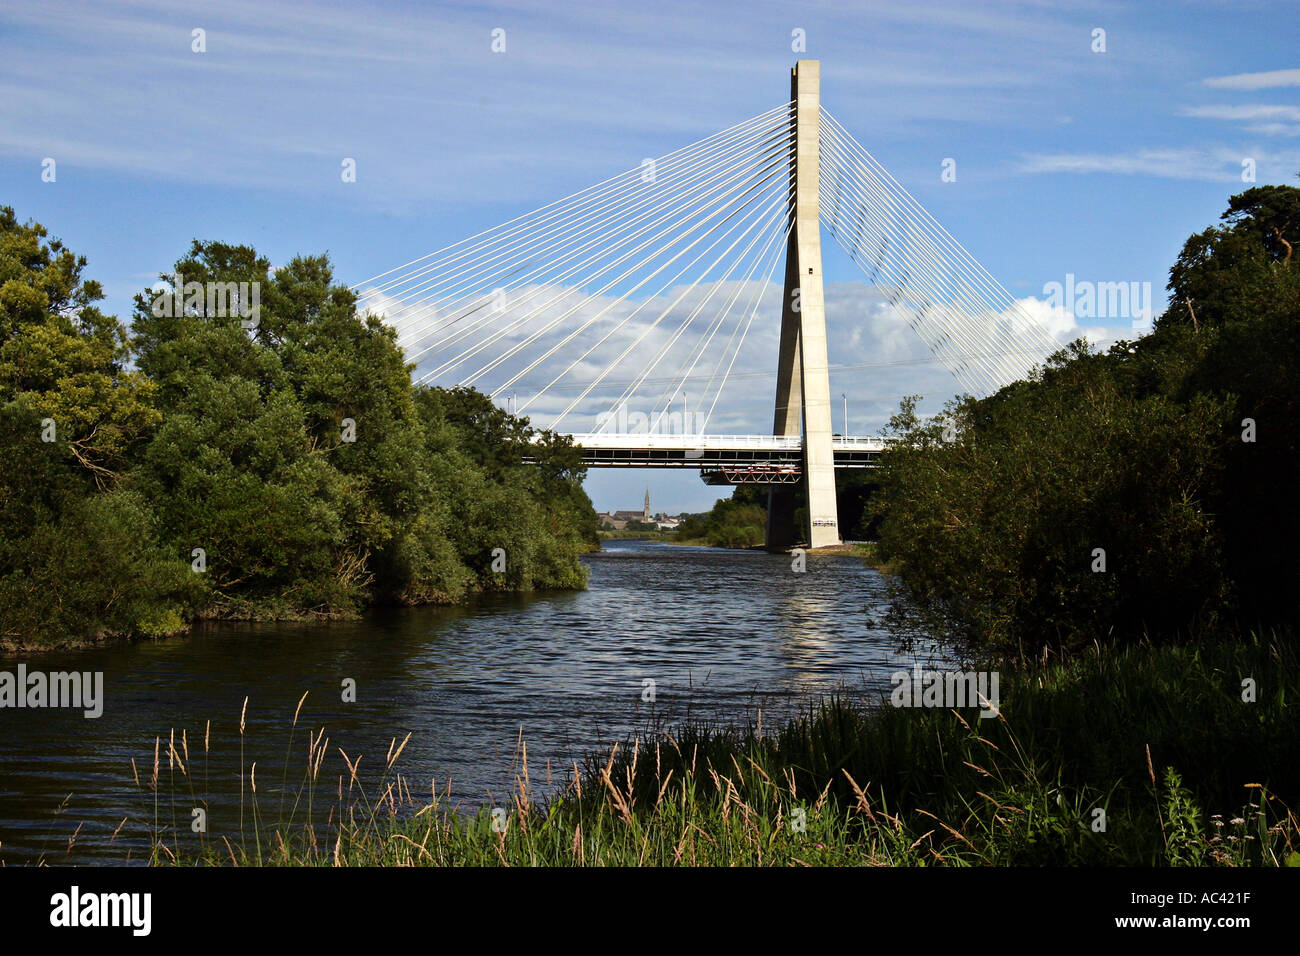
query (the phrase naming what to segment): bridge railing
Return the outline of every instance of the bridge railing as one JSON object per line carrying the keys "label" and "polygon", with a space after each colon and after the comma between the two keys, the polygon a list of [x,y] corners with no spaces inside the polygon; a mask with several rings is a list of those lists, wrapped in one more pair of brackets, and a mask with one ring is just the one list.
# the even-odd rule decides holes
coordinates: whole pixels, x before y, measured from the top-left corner
{"label": "bridge railing", "polygon": [[[628,434],[594,433],[570,435],[576,445],[592,449],[627,448],[687,450],[698,449],[706,450],[744,448],[779,450],[797,450],[802,448],[802,438],[797,436],[753,435],[683,435],[646,433]],[[891,439],[871,436],[834,436],[832,446],[845,450],[878,451],[883,449]]]}

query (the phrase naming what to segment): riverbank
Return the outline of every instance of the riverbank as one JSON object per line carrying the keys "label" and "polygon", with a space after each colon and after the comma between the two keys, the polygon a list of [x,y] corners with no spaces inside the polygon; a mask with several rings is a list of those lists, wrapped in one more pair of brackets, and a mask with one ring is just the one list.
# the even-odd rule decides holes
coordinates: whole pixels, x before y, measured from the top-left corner
{"label": "riverbank", "polygon": [[[1300,866],[1300,837],[1293,809],[1300,797],[1300,742],[1294,733],[1294,701],[1300,698],[1300,666],[1284,641],[1247,638],[1231,644],[1091,649],[1072,662],[1000,674],[997,715],[980,718],[979,707],[893,707],[841,696],[810,703],[806,715],[775,728],[738,728],[695,722],[646,732],[572,770],[567,788],[552,798],[534,796],[540,769],[528,766],[525,748],[512,795],[472,814],[437,798],[416,801],[396,768],[406,741],[393,740],[382,775],[359,796],[269,825],[245,841],[192,835],[157,821],[153,862],[318,865],[966,865]],[[292,805],[309,807],[317,782],[329,797],[335,784],[315,779],[309,762],[306,782]],[[248,819],[263,819],[252,779]],[[339,792],[361,793],[353,762],[353,780],[340,780]],[[335,829],[325,817],[349,822]]]}
{"label": "riverbank", "polygon": [[[66,652],[88,651],[113,645],[128,645],[182,639],[192,636],[203,627],[215,624],[242,624],[327,625],[363,621],[369,613],[420,608],[441,609],[467,608],[487,597],[506,595],[522,597],[548,592],[559,593],[583,590],[586,586],[585,579],[582,584],[569,587],[520,587],[511,589],[491,588],[479,583],[468,584],[458,595],[401,604],[377,603],[360,606],[354,609],[319,612],[298,609],[283,605],[270,606],[251,603],[230,603],[196,612],[174,629],[150,633],[138,631],[120,632],[102,632],[96,635],[70,638],[54,643],[32,643],[0,636],[0,660],[57,655]],[[579,555],[594,553],[600,548],[580,544],[573,549]]]}
{"label": "riverbank", "polygon": [[853,544],[854,553],[861,557],[867,566],[885,575],[892,575],[896,573],[894,566],[888,561],[881,558],[878,552],[877,542],[857,542]]}
{"label": "riverbank", "polygon": [[[866,542],[845,542],[839,544],[814,548],[801,548],[805,553],[862,557],[867,560],[869,566],[886,573],[887,563],[880,561],[875,557],[874,544]],[[711,543],[707,538],[679,538],[670,535],[660,538],[649,538],[649,540],[661,540],[665,543],[691,547],[707,547],[722,550],[736,550],[767,553],[767,549],[762,544],[743,547],[732,547]]]}
{"label": "riverbank", "polygon": [[668,541],[673,540],[675,532],[669,531],[637,531],[615,530],[601,530],[597,532],[599,540],[635,540]]}

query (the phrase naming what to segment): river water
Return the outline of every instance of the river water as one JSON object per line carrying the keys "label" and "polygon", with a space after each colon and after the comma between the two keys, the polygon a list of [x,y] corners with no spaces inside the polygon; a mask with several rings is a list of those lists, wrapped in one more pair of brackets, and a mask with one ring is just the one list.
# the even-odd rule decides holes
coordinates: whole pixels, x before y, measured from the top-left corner
{"label": "river water", "polygon": [[[262,816],[277,819],[285,776],[291,805],[307,759],[308,731],[324,728],[329,744],[318,802],[333,803],[343,758],[362,755],[361,774],[382,770],[391,741],[412,735],[397,765],[417,801],[436,783],[441,797],[470,809],[506,800],[526,743],[529,778],[538,796],[570,779],[574,762],[654,723],[696,717],[742,724],[760,717],[766,727],[807,706],[808,699],[837,690],[878,700],[892,672],[932,658],[932,647],[901,651],[881,621],[890,604],[886,581],[855,556],[808,555],[806,573],[794,573],[790,556],[611,540],[604,551],[583,558],[591,573],[588,591],[482,599],[464,608],[385,611],[354,622],[319,625],[222,625],[201,627],[185,638],[23,658],[29,670],[103,672],[104,714],[95,720],[68,709],[0,709],[0,862],[119,863],[138,860],[155,821],[190,830],[193,807],[204,808],[211,837],[239,835],[241,715],[244,704],[243,767],[255,761]],[[168,767],[168,741],[181,751],[182,731],[188,744],[187,776]],[[157,738],[161,748],[158,794],[149,788]],[[302,709],[290,752],[290,726],[304,692]],[[342,700],[348,681],[355,682],[355,702]],[[0,661],[0,670],[16,671],[17,658]]]}

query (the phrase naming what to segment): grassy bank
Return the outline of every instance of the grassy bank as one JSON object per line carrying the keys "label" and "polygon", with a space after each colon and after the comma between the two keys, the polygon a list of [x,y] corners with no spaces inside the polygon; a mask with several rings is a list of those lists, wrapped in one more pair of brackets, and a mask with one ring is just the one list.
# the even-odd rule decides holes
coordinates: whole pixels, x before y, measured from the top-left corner
{"label": "grassy bank", "polygon": [[895,574],[896,570],[890,562],[880,557],[877,542],[863,542],[854,544],[855,554],[862,559],[867,566],[885,574]]}
{"label": "grassy bank", "polygon": [[661,541],[672,540],[675,532],[671,531],[638,531],[616,530],[601,530],[597,532],[600,540],[650,540]]}
{"label": "grassy bank", "polygon": [[[1001,675],[1000,714],[980,720],[975,709],[896,708],[840,697],[810,705],[807,715],[773,732],[693,724],[643,736],[575,768],[566,790],[551,799],[536,797],[525,754],[514,793],[493,811],[459,812],[437,794],[418,801],[396,769],[404,743],[393,742],[379,778],[363,782],[352,758],[337,781],[320,772],[328,745],[311,739],[309,767],[285,771],[302,782],[285,793],[248,778],[244,834],[196,836],[155,816],[153,859],[165,863],[352,865],[1300,865],[1300,837],[1292,809],[1300,795],[1300,741],[1294,731],[1300,674],[1294,654],[1279,641],[1247,639],[1235,644],[1089,651],[1072,662]],[[143,799],[157,803],[158,769],[140,784]],[[1255,680],[1258,699],[1243,702],[1242,681]],[[292,809],[271,823],[262,805]]]}

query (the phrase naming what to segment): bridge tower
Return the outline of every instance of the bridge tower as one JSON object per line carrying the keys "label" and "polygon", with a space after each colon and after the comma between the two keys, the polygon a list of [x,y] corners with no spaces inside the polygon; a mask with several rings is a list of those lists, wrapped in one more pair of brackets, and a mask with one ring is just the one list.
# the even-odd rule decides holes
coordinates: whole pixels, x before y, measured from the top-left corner
{"label": "bridge tower", "polygon": [[795,526],[796,488],[776,485],[770,489],[766,545],[769,551],[784,551],[805,539],[814,548],[840,543],[837,509],[819,218],[820,125],[819,60],[799,60],[791,72],[791,98],[794,103],[793,127],[794,149],[791,164],[792,199],[789,214],[794,222],[788,238],[773,434],[780,436],[803,436],[803,486],[807,493],[807,524],[802,530]]}

